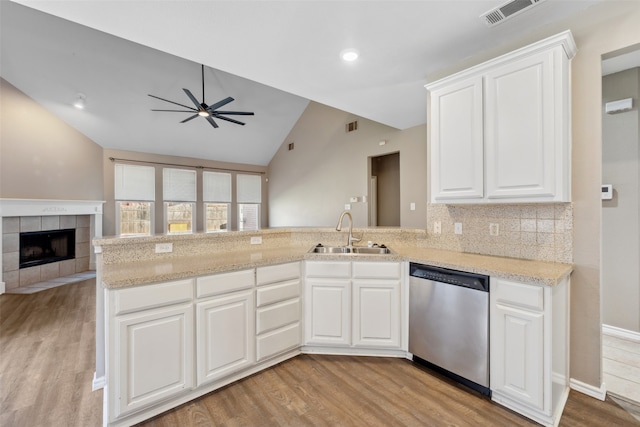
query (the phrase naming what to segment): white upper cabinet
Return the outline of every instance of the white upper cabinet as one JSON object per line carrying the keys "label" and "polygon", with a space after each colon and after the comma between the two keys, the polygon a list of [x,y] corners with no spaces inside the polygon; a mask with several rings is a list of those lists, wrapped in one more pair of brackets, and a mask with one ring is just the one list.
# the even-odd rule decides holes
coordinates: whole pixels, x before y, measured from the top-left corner
{"label": "white upper cabinet", "polygon": [[431,92],[431,132],[432,136],[430,166],[431,176],[432,200],[441,201],[461,199],[481,201],[484,195],[483,134],[483,82],[481,76],[476,76],[444,86]]}
{"label": "white upper cabinet", "polygon": [[571,201],[570,186],[571,139],[570,134],[570,60],[575,54],[576,48],[570,31],[562,33],[425,86],[430,92],[431,136],[430,167],[432,203],[500,203],[567,202]]}

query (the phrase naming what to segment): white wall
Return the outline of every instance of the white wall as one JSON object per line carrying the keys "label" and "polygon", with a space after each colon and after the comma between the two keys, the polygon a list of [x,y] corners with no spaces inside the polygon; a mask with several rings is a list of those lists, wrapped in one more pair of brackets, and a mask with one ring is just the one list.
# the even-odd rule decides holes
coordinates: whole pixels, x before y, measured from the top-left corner
{"label": "white wall", "polygon": [[640,333],[640,147],[640,111],[637,106],[640,99],[640,68],[634,68],[603,77],[603,113],[605,103],[627,98],[633,98],[634,108],[630,111],[613,114],[603,114],[602,184],[612,184],[614,189],[614,199],[602,202],[602,268],[603,324]]}
{"label": "white wall", "polygon": [[[427,173],[426,126],[419,126],[402,131],[317,103],[311,102],[272,160],[268,167],[269,219],[270,227],[295,226],[335,226],[341,212],[352,196],[368,195],[368,157],[400,152],[400,183],[401,227],[422,228],[426,227]],[[368,219],[368,203],[351,203],[355,227],[366,227]],[[345,125],[354,120],[358,120],[358,130],[350,133],[345,133]],[[411,201],[417,205],[414,211],[409,210]],[[294,142],[294,150],[289,151],[287,145]],[[379,145],[380,140],[387,140],[386,145]]]}

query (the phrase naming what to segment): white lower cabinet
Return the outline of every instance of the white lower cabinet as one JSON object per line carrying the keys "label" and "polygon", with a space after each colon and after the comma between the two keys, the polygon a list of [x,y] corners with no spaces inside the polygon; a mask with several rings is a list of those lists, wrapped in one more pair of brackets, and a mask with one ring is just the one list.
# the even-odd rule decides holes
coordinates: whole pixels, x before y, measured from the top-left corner
{"label": "white lower cabinet", "polygon": [[543,318],[543,312],[530,312],[500,304],[496,304],[494,311],[493,322],[494,329],[502,333],[493,335],[494,349],[491,353],[492,360],[498,367],[492,374],[492,382],[493,388],[535,408],[542,409],[543,403],[543,351]]}
{"label": "white lower cabinet", "polygon": [[158,284],[152,297],[142,298],[150,289],[136,288],[117,291],[110,300],[112,312],[118,313],[113,322],[113,339],[110,344],[110,355],[109,392],[114,404],[110,409],[110,418],[114,418],[134,412],[189,390],[193,387],[193,308],[191,301],[193,290],[193,280],[180,281]]}
{"label": "white lower cabinet", "polygon": [[199,386],[251,366],[255,362],[253,339],[254,305],[253,290],[247,290],[197,303],[196,308],[197,321],[196,326],[197,368],[197,385]]}
{"label": "white lower cabinet", "polygon": [[518,412],[544,425],[557,425],[567,398],[569,389],[568,366],[568,305],[569,287],[568,278],[554,286],[538,286],[501,279],[491,278],[490,301],[490,366],[490,380],[493,400]]}
{"label": "white lower cabinet", "polygon": [[396,348],[400,347],[400,281],[354,279],[352,284],[353,298],[353,346],[386,347]]}
{"label": "white lower cabinet", "polygon": [[302,306],[300,297],[301,291],[301,262],[295,262],[257,268],[256,274],[257,278],[256,301],[255,339],[256,345],[256,360],[260,362],[299,348],[302,342],[301,312]]}
{"label": "white lower cabinet", "polygon": [[384,348],[399,349],[401,345],[401,264],[393,262],[337,262],[307,261],[305,288],[305,345],[313,345],[345,347]]}
{"label": "white lower cabinet", "polygon": [[351,291],[350,280],[332,279],[307,279],[305,283],[305,292],[306,300],[305,317],[306,344],[323,344],[343,346],[350,346],[351,309],[350,304]]}

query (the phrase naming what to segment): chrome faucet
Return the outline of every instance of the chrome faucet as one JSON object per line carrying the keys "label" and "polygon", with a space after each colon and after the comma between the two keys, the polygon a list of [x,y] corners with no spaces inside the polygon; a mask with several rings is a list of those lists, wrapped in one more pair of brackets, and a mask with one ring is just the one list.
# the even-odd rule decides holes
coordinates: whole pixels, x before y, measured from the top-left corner
{"label": "chrome faucet", "polygon": [[348,216],[349,220],[349,230],[347,247],[353,247],[353,242],[358,242],[362,239],[354,237],[352,232],[353,226],[353,221],[352,216],[349,211],[344,210],[341,214],[339,218],[338,223],[336,227],[336,231],[341,231],[342,227],[342,222],[345,215]]}

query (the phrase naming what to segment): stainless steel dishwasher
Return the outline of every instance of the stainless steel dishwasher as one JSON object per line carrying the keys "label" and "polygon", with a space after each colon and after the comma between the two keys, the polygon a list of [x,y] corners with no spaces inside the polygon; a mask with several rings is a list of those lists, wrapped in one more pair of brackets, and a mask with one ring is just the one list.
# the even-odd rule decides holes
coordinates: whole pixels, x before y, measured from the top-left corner
{"label": "stainless steel dishwasher", "polygon": [[409,351],[412,355],[415,362],[424,364],[490,397],[489,380],[489,277],[485,276],[414,263],[410,263]]}

